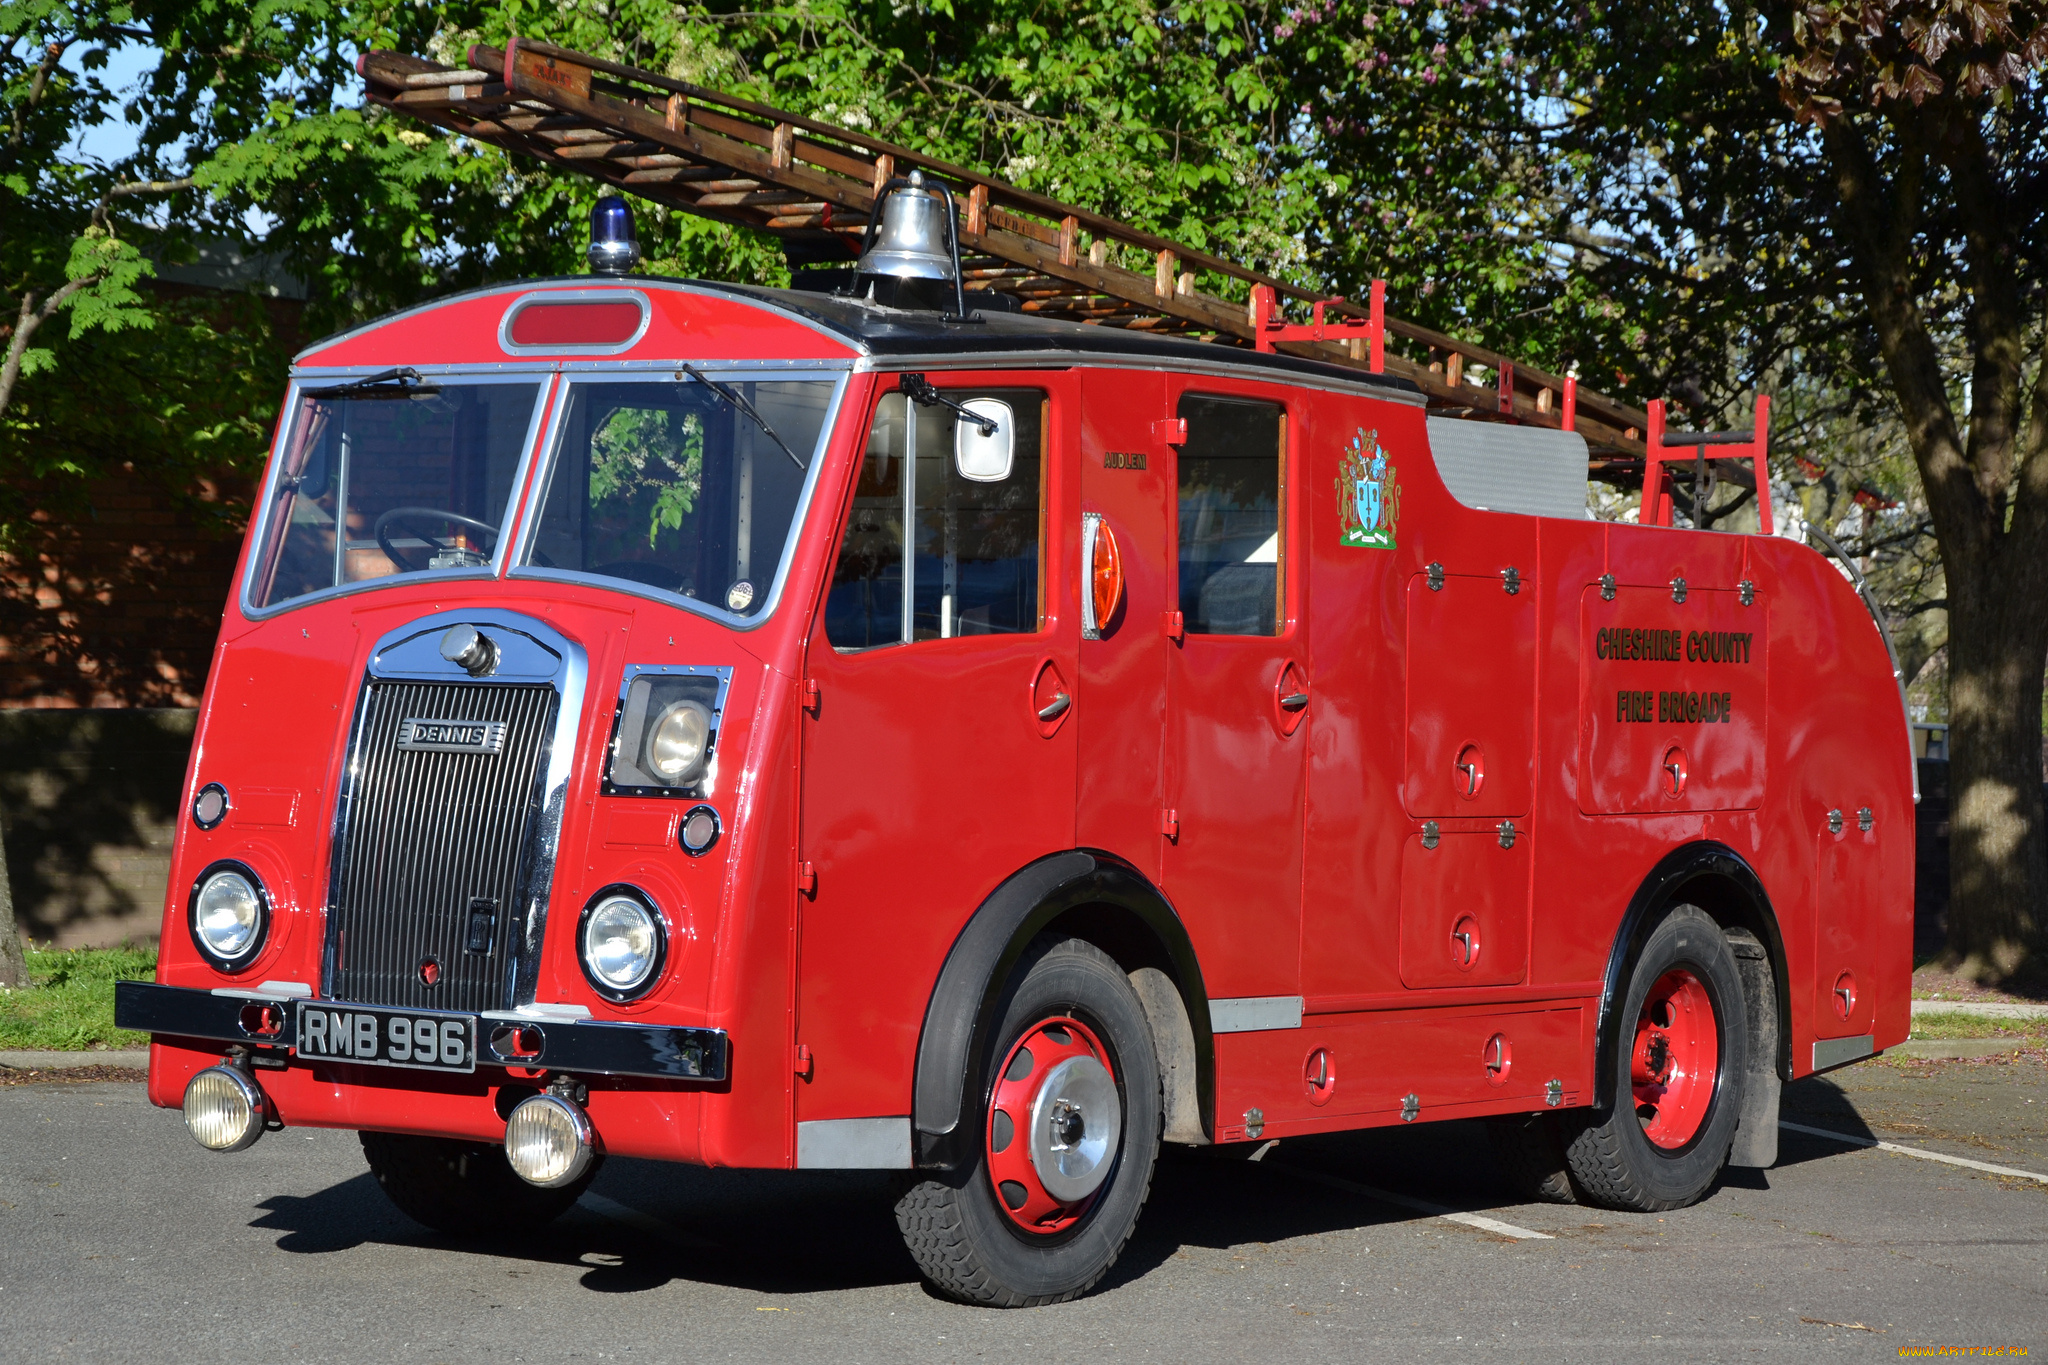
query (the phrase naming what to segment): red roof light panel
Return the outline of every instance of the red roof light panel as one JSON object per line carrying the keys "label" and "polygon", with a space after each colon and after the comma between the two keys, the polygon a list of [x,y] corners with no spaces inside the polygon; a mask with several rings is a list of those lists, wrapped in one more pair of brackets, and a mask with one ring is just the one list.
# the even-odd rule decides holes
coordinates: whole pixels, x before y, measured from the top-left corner
{"label": "red roof light panel", "polygon": [[517,311],[510,324],[509,338],[513,344],[523,347],[622,345],[630,341],[640,327],[644,311],[636,302],[622,300],[528,304]]}

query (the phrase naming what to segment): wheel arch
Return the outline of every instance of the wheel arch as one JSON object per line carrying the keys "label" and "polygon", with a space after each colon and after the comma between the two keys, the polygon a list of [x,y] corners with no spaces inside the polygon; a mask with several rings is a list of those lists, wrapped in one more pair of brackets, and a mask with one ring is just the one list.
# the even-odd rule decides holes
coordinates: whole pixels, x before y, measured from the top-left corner
{"label": "wheel arch", "polygon": [[1736,850],[1715,841],[1700,841],[1676,848],[1659,861],[1631,898],[1611,948],[1603,982],[1596,1041],[1594,1108],[1604,1108],[1614,1100],[1613,1074],[1619,1042],[1618,1011],[1642,947],[1664,911],[1674,904],[1694,904],[1710,915],[1725,931],[1746,931],[1762,945],[1773,976],[1778,1020],[1775,1067],[1781,1080],[1791,1080],[1790,986],[1778,917],[1758,875]]}
{"label": "wheel arch", "polygon": [[[1107,852],[1076,850],[1047,856],[1013,873],[978,907],[956,939],[934,985],[920,1033],[913,1087],[912,1129],[917,1167],[948,1169],[966,1161],[974,1125],[966,1120],[979,1100],[968,1091],[1001,1009],[1012,969],[1033,939],[1051,930],[1094,943],[1131,974],[1162,1051],[1162,1072],[1169,1071],[1161,1026],[1172,1029],[1192,1051],[1192,1078],[1181,1099],[1206,1131],[1214,1093],[1213,1046],[1206,991],[1193,946],[1177,913],[1159,890],[1136,868]],[[1166,1097],[1169,1119],[1177,1107],[1171,1089]],[[1171,991],[1147,988],[1147,981],[1170,985]]]}

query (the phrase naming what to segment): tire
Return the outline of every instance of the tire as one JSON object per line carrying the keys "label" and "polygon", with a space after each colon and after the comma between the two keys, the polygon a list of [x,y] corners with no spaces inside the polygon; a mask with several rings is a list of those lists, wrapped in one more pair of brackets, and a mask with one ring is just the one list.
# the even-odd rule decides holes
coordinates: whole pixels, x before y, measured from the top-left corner
{"label": "tire", "polygon": [[1623,995],[1611,1077],[1614,1100],[1606,1110],[1585,1111],[1565,1119],[1566,1155],[1572,1177],[1586,1202],[1622,1211],[1659,1212],[1695,1203],[1712,1185],[1725,1164],[1740,1117],[1747,1050],[1747,1012],[1736,962],[1719,925],[1701,909],[1684,904],[1671,909],[1646,938]]}
{"label": "tire", "polygon": [[494,1237],[529,1232],[552,1221],[574,1204],[602,1166],[601,1156],[576,1183],[548,1190],[527,1183],[512,1170],[500,1145],[474,1141],[366,1131],[359,1133],[365,1156],[382,1191],[400,1211],[431,1229],[457,1237]]}
{"label": "tire", "polygon": [[1530,1203],[1574,1204],[1579,1200],[1572,1184],[1564,1142],[1553,1113],[1498,1116],[1487,1121],[1488,1134],[1499,1162],[1514,1189]]}
{"label": "tire", "polygon": [[962,1169],[913,1182],[896,1204],[896,1219],[912,1257],[934,1290],[964,1303],[1026,1308],[1070,1300],[1092,1288],[1113,1265],[1131,1234],[1148,1195],[1160,1141],[1163,1107],[1159,1069],[1146,1014],[1124,971],[1103,952],[1080,939],[1037,941],[1020,961],[994,1038],[976,1050],[976,1158]]}

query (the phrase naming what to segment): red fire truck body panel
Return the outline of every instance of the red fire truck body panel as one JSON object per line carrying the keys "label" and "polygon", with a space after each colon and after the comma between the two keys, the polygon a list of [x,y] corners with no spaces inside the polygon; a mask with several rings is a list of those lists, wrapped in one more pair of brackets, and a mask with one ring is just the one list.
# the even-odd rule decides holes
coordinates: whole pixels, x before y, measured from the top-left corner
{"label": "red fire truck body panel", "polygon": [[[721,1080],[583,1071],[589,1118],[606,1152],[740,1167],[827,1164],[847,1121],[884,1121],[904,1165],[924,1151],[922,1058],[965,1022],[944,979],[967,968],[984,915],[1062,857],[1123,889],[1016,922],[1077,932],[1178,993],[1180,1011],[1199,1103],[1167,1136],[1217,1141],[1594,1104],[1601,1042],[1638,920],[1675,858],[1712,855],[1752,877],[1765,902],[1738,911],[1735,878],[1698,882],[1708,911],[1754,927],[1778,980],[1786,1076],[1897,1043],[1908,1033],[1914,795],[1900,700],[1882,639],[1849,584],[1822,558],[1787,540],[1484,511],[1459,503],[1436,472],[1424,410],[1407,394],[1320,366],[1185,344],[1060,339],[1096,329],[988,323],[995,338],[879,310],[868,333],[798,296],[637,281],[497,289],[410,311],[316,347],[299,359],[293,395],[410,365],[430,380],[486,370],[538,386],[502,541],[541,545],[545,470],[578,382],[690,385],[684,365],[722,376],[827,371],[839,387],[817,444],[769,609],[741,622],[660,588],[558,573],[513,551],[451,571],[383,577],[258,607],[268,515],[253,526],[207,689],[184,801],[219,782],[231,801],[224,821],[180,823],[157,981],[235,999],[328,1000],[348,947],[330,934],[344,826],[339,799],[372,763],[357,723],[380,652],[419,621],[511,622],[564,657],[563,788],[531,954],[504,1016],[723,1031]],[[835,649],[851,534],[905,371],[1039,413],[1036,626]],[[505,1098],[538,1088],[540,1073],[488,1064],[457,1074],[307,1057],[303,1040],[256,1074],[284,1123],[502,1140]],[[1275,440],[1280,482],[1271,544],[1227,566],[1266,597],[1228,599],[1271,628],[1204,631],[1178,583],[1209,543],[1175,478],[1191,420]],[[712,804],[722,832],[700,857],[677,846],[688,800],[606,791],[633,669],[723,670]],[[579,962],[578,914],[622,884],[658,905],[668,928],[659,979],[634,999],[608,999]],[[200,877],[224,859],[247,865],[269,898],[269,927],[255,958],[227,972],[196,949],[189,923]],[[1116,615],[1084,638],[1084,516],[1112,529],[1123,575]],[[158,1032],[150,1098],[173,1107],[224,1042]],[[509,314],[530,299],[612,303],[617,316],[523,323]],[[342,515],[336,564],[366,535]],[[467,856],[451,847],[407,853],[414,863]],[[272,464],[292,458],[289,411]]]}

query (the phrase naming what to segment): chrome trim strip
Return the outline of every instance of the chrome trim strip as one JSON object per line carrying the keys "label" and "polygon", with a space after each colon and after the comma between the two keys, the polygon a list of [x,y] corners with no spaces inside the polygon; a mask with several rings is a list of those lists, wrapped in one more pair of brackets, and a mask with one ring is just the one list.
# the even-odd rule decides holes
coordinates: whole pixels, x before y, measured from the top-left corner
{"label": "chrome trim strip", "polygon": [[480,1012],[480,1017],[495,1020],[522,1022],[539,1020],[544,1021],[570,1022],[592,1019],[592,1013],[588,1006],[566,1003],[537,1003],[520,1006],[517,1010],[488,1010]]}
{"label": "chrome trim strip", "polygon": [[802,1121],[797,1124],[796,1168],[803,1169],[906,1169],[912,1166],[910,1120],[908,1116]]}
{"label": "chrome trim strip", "polygon": [[1276,996],[1215,999],[1209,1001],[1211,1032],[1219,1034],[1301,1028],[1303,1015],[1303,996]]}
{"label": "chrome trim strip", "polygon": [[[305,357],[358,338],[408,317],[424,314],[453,303],[546,290],[571,290],[591,287],[591,276],[537,278],[510,284],[487,286],[444,297],[415,307],[396,310],[342,332],[317,340],[293,356],[295,370]],[[632,276],[631,288],[651,292],[678,293],[732,302],[761,309],[818,334],[844,350],[857,355],[866,353],[864,343],[768,298],[703,287],[681,279]]]}
{"label": "chrome trim strip", "polygon": [[[546,375],[558,372],[648,373],[673,374],[677,364],[677,358],[566,358],[556,361],[516,361],[435,365],[423,364],[409,366],[423,377],[470,374],[509,375]],[[854,359],[770,359],[736,360],[709,358],[703,360],[689,359],[689,363],[706,374],[719,375],[738,370],[851,372]],[[362,366],[300,366],[291,370],[291,378],[328,380],[373,372]]]}
{"label": "chrome trim strip", "polygon": [[[645,292],[637,289],[610,287],[554,290],[535,290],[516,300],[501,314],[497,335],[500,348],[510,355],[567,355],[610,356],[629,350],[643,339],[652,324],[652,305]],[[592,344],[523,345],[512,340],[511,326],[521,313],[538,304],[557,304],[565,301],[601,302],[631,302],[639,310],[639,322],[629,338],[622,343]]]}
{"label": "chrome trim strip", "polygon": [[[706,600],[684,597],[648,585],[571,570],[543,568],[526,563],[542,517],[557,463],[574,384],[565,377],[557,393],[546,432],[537,446],[535,458],[542,459],[520,519],[517,545],[510,546],[505,579],[532,579],[582,585],[650,600],[698,614],[736,631],[750,631],[770,621],[778,607],[799,542],[806,536],[810,508],[817,494],[820,472],[844,406],[850,379],[849,370],[825,371],[814,365],[807,368],[775,372],[778,379],[831,382],[833,392],[808,461],[803,486],[764,605],[757,614],[742,618]],[[608,366],[585,373],[576,382],[646,382],[646,372],[631,372]],[[757,368],[752,363],[719,368],[719,373],[746,373]],[[659,368],[671,377],[675,372],[673,363]]]}
{"label": "chrome trim strip", "polygon": [[1351,383],[1337,377],[1265,370],[1226,359],[1203,361],[1186,357],[1055,350],[1033,350],[1016,352],[937,353],[866,356],[852,366],[856,373],[912,371],[1072,369],[1088,368],[1153,371],[1214,377],[1337,393],[1426,408],[1427,396],[1385,386],[1367,378]]}
{"label": "chrome trim strip", "polygon": [[1874,1035],[1867,1034],[1855,1037],[1817,1040],[1812,1045],[1813,1070],[1817,1073],[1875,1055]]}
{"label": "chrome trim strip", "polygon": [[[504,576],[515,523],[538,447],[537,440],[552,389],[549,379],[552,367],[511,374],[481,372],[474,366],[436,370],[441,377],[472,378],[479,383],[513,383],[531,379],[538,386],[508,499],[501,518],[498,542],[489,566],[399,574],[328,587],[262,608],[253,603],[252,584],[263,568],[259,553],[249,553],[242,577],[236,587],[236,603],[245,620],[265,620],[302,606],[356,593],[421,582],[487,581]],[[267,462],[246,545],[250,551],[260,551],[275,511],[275,488],[281,473],[281,452],[287,447],[298,411],[298,401],[312,374],[295,372],[289,383],[282,413]],[[360,375],[365,377],[380,372],[375,366],[359,366],[320,372],[318,377]]]}

